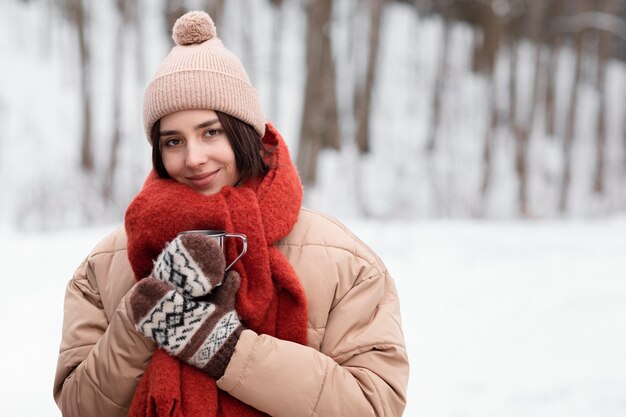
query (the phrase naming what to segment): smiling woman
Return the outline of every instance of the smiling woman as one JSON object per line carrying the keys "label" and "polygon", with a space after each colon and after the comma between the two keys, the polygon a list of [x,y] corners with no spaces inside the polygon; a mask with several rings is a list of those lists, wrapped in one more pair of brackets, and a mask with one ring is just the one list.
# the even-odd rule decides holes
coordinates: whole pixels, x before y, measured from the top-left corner
{"label": "smiling woman", "polygon": [[240,175],[236,165],[235,154],[226,134],[215,112],[211,110],[191,109],[193,110],[183,110],[166,115],[160,121],[159,141],[157,145],[160,149],[163,165],[170,178],[189,186],[201,194],[210,195],[217,193],[225,186],[234,186],[239,180]]}
{"label": "smiling woman", "polygon": [[[62,339],[54,387],[55,400],[65,416],[290,416],[400,416],[404,410],[409,369],[395,284],[381,260],[345,227],[328,216],[301,208],[303,188],[284,141],[274,126],[264,120],[255,91],[240,61],[219,41],[211,18],[204,12],[189,12],[175,23],[173,37],[177,44],[159,67],[144,96],[144,129],[151,143],[154,169],[126,211],[124,227],[112,232],[88,255],[67,287]],[[223,248],[208,235],[207,230],[241,238],[241,252],[235,241],[225,242]]]}
{"label": "smiling woman", "polygon": [[[202,122],[202,127],[211,128],[205,130],[223,130],[227,137],[234,154],[236,167],[239,175],[237,183],[241,183],[252,177],[262,177],[270,170],[263,157],[271,154],[273,150],[261,141],[257,132],[248,124],[234,117],[219,111],[210,111],[215,114],[221,127],[207,126]],[[160,178],[172,178],[164,164],[162,150],[162,138],[164,134],[169,134],[168,129],[161,129],[161,119],[153,125],[150,134],[150,141],[159,145],[152,147],[152,160],[155,171]],[[215,134],[206,131],[203,133]],[[208,121],[215,120],[215,117]]]}

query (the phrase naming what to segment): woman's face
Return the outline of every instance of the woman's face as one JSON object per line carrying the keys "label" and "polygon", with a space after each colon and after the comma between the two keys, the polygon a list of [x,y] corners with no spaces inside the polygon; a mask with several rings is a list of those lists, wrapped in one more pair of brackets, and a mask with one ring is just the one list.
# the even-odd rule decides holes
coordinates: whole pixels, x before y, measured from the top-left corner
{"label": "woman's face", "polygon": [[236,167],[235,155],[216,113],[212,110],[183,110],[165,116],[160,119],[160,126],[159,137],[162,160],[167,173],[175,180],[181,183],[186,184],[198,192],[205,195],[211,195],[219,192],[223,186],[234,186],[239,179],[239,173]]}

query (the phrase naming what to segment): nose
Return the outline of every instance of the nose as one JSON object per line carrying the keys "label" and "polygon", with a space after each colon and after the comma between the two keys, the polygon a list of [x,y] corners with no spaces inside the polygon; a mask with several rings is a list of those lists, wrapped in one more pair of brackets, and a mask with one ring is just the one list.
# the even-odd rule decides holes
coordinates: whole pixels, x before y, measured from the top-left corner
{"label": "nose", "polygon": [[196,168],[204,164],[208,161],[208,153],[203,148],[200,143],[192,140],[188,142],[186,149],[186,156],[185,163],[187,167],[192,168]]}

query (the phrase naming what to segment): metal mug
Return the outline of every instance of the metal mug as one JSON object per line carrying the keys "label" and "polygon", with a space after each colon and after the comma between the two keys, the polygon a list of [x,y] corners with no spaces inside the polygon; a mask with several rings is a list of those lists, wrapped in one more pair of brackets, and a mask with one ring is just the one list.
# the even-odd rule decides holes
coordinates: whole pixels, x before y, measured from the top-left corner
{"label": "metal mug", "polygon": [[230,237],[234,238],[238,238],[242,240],[242,250],[240,254],[226,267],[224,272],[227,272],[235,263],[238,260],[247,252],[247,239],[246,235],[239,233],[228,233],[224,231],[220,230],[191,230],[181,232],[177,235],[192,234],[201,234],[209,236],[217,242],[221,250],[224,251],[224,239]]}

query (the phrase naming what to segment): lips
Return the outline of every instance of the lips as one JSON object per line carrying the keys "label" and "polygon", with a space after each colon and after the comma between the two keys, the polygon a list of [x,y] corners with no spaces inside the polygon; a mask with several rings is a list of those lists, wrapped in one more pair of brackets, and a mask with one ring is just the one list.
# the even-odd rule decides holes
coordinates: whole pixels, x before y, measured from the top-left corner
{"label": "lips", "polygon": [[219,171],[219,168],[218,170],[186,177],[187,181],[195,188],[203,188],[211,184],[214,179],[217,175]]}

